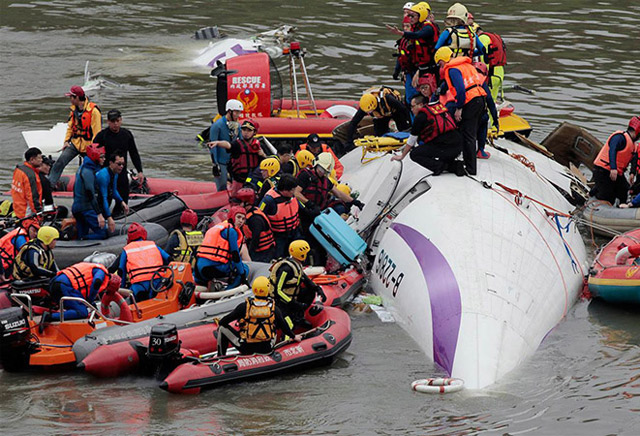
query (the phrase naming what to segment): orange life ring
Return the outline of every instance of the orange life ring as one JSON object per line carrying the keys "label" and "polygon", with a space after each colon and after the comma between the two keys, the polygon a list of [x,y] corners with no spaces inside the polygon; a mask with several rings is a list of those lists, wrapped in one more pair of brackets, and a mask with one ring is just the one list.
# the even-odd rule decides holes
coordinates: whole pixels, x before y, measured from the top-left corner
{"label": "orange life ring", "polygon": [[110,306],[111,302],[115,302],[120,309],[120,314],[117,320],[128,322],[133,322],[133,314],[130,307],[126,302],[124,298],[121,294],[117,292],[111,293],[105,293],[101,299],[100,308],[102,314],[108,317],[110,316]]}

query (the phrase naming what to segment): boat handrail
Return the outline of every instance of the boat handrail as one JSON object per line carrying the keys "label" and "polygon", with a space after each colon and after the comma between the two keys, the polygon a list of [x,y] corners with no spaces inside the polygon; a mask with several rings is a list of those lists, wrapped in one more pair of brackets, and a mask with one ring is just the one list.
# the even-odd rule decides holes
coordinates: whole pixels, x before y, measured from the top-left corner
{"label": "boat handrail", "polygon": [[132,322],[117,319],[108,317],[103,314],[100,310],[87,301],[82,298],[78,297],[65,296],[60,299],[60,322],[64,322],[64,301],[75,301],[80,303],[84,305],[88,308],[93,312],[88,320],[92,322],[94,313],[98,314],[102,318],[106,321],[110,321],[121,324],[132,324]]}
{"label": "boat handrail", "polygon": [[[31,320],[33,319],[32,302],[31,296],[27,294],[15,293],[11,293],[10,295],[11,299],[19,305],[28,312],[29,316],[30,321]],[[19,300],[23,299],[21,298],[25,298],[27,300],[27,304],[26,304]]]}

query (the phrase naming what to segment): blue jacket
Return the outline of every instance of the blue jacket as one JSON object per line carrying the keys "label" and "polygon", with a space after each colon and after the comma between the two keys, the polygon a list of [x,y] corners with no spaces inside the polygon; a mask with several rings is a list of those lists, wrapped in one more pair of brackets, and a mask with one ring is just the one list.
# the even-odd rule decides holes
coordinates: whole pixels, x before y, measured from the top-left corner
{"label": "blue jacket", "polygon": [[85,157],[81,166],[77,172],[74,186],[74,190],[72,212],[83,212],[89,210],[94,210],[96,214],[100,214],[101,210],[98,203],[96,180],[95,174],[100,168],[97,164],[90,159]]}
{"label": "blue jacket", "polygon": [[[210,130],[210,141],[216,141],[225,140],[231,142],[236,139],[235,135],[232,136],[232,134],[227,124],[227,120],[226,116],[223,116],[212,124]],[[221,147],[215,147],[209,150],[218,164],[228,164],[231,158],[229,151]]]}
{"label": "blue jacket", "polygon": [[117,189],[118,174],[112,172],[108,166],[96,172],[96,179],[97,189],[99,196],[99,205],[102,211],[103,216],[105,219],[111,216],[110,204],[114,198],[118,204],[123,201]]}

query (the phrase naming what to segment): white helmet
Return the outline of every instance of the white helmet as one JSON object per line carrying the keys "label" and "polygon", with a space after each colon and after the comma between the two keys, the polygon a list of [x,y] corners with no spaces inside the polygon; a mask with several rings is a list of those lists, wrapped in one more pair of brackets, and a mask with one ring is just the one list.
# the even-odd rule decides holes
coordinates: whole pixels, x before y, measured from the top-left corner
{"label": "white helmet", "polygon": [[332,155],[328,152],[322,152],[317,156],[316,160],[315,165],[318,166],[322,167],[327,173],[330,173],[332,168],[334,164],[334,161]]}
{"label": "white helmet", "polygon": [[406,2],[403,7],[403,10],[411,9],[414,5],[416,3],[410,2]]}
{"label": "white helmet", "polygon": [[236,99],[231,99],[226,102],[225,110],[227,111],[227,112],[231,110],[232,111],[236,110],[239,111],[243,111],[244,109],[243,103]]}

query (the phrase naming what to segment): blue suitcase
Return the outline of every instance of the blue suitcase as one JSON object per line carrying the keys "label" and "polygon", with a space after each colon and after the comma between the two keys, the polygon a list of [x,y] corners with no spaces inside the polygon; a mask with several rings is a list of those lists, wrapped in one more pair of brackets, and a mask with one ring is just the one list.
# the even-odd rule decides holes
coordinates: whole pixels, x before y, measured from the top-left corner
{"label": "blue suitcase", "polygon": [[333,209],[328,208],[315,218],[310,228],[310,232],[315,238],[327,251],[334,259],[344,266],[348,265],[365,252],[366,248],[366,243]]}

